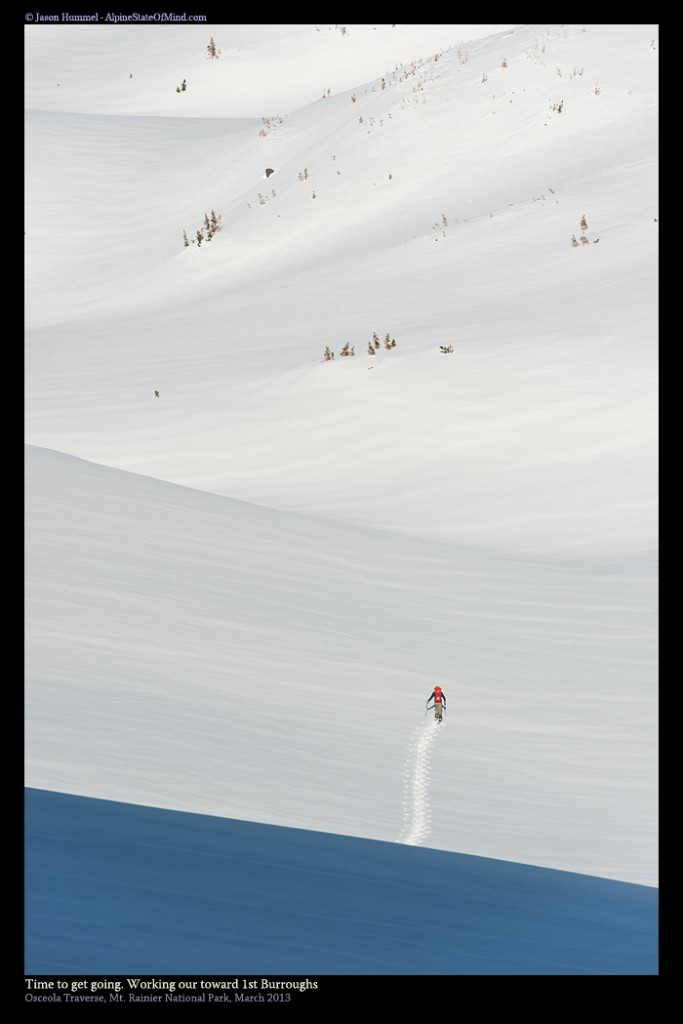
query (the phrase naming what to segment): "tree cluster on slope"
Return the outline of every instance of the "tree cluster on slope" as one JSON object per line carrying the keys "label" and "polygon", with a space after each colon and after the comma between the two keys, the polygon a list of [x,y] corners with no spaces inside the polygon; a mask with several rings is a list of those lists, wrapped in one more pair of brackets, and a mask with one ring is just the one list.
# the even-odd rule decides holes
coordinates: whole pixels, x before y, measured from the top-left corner
{"label": "tree cluster on slope", "polygon": [[200,247],[202,242],[211,240],[217,232],[221,230],[222,226],[222,219],[220,214],[217,214],[212,208],[210,217],[205,212],[203,226],[197,229],[196,236],[190,241],[184,228],[183,233],[183,246],[188,248],[190,244],[196,244]]}
{"label": "tree cluster on slope", "polygon": [[[585,214],[581,217],[580,226],[581,235],[577,241],[576,235],[572,235],[571,243],[573,247],[586,246],[590,244],[586,234],[588,226]],[[597,244],[601,239],[597,238],[593,240],[593,244]]]}
{"label": "tree cluster on slope", "polygon": [[[374,356],[382,345],[377,332],[373,332],[372,340],[368,344],[368,355]],[[355,346],[351,346],[350,342],[346,342],[340,350],[340,355],[343,357],[355,356]],[[390,334],[387,332],[384,339],[383,344],[386,351],[390,351],[396,347],[396,340],[391,338]],[[334,359],[334,352],[326,345],[323,358],[326,362]]]}

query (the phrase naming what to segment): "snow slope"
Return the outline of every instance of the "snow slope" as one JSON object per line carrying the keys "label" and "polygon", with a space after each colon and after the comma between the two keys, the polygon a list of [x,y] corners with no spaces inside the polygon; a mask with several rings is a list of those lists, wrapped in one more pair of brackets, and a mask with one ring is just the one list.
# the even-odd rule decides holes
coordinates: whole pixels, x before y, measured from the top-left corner
{"label": "snow slope", "polygon": [[501,556],[293,515],[94,465],[57,453],[27,448],[27,782],[35,787],[386,840],[397,840],[403,829],[404,771],[417,724],[429,729],[422,712],[433,680],[454,678],[446,690],[450,716],[431,748],[431,829],[420,833],[430,846],[649,883],[655,882],[654,792],[656,783],[655,718],[651,682],[655,662],[654,571],[648,560],[610,558],[599,566]]}
{"label": "snow slope", "polygon": [[[30,790],[26,794],[27,846],[27,974],[165,975],[279,976],[354,975],[640,975],[657,973],[657,892],[651,888],[450,853],[241,822]],[[331,987],[318,977],[318,988],[301,993],[306,1007],[330,1003]]]}
{"label": "snow slope", "polygon": [[[335,93],[355,88],[386,70],[455,45],[465,52],[468,42],[515,29],[512,25],[266,25],[166,25],[162,27],[110,25],[103,31],[80,25],[28,26],[25,34],[31,57],[25,95],[27,108],[62,112],[203,117],[260,117],[285,113],[315,101],[328,88]],[[212,37],[221,55],[215,61],[208,58],[207,45]],[[184,77],[190,84],[180,97],[174,91]]]}
{"label": "snow slope", "polygon": [[[649,26],[352,26],[246,26],[29,29],[26,39],[27,784],[33,787],[372,839],[398,841],[655,885],[656,633],[657,28]],[[437,680],[449,696],[450,718],[430,745],[422,705]],[[183,246],[214,208],[224,227],[208,244]],[[367,354],[373,331],[396,338],[396,349]],[[211,33],[224,53],[211,62],[204,51]],[[588,245],[571,247],[585,214]]]}
{"label": "snow slope", "polygon": [[[153,100],[143,91],[137,115],[50,109],[27,111],[27,434],[30,442],[130,470],[273,507],[503,550],[596,554],[652,548],[655,529],[656,351],[656,54],[648,26],[547,29],[532,25],[387,72],[384,52],[375,80],[291,111],[265,129],[258,119],[142,116]],[[222,215],[224,229],[208,244],[183,249],[182,230],[194,233],[211,208]],[[367,355],[372,333],[397,339],[396,350]],[[574,249],[569,242],[585,213],[592,244]],[[356,348],[355,359],[338,358],[346,341]],[[321,362],[325,345],[338,353],[334,363]],[[97,52],[86,58],[95,76]]]}

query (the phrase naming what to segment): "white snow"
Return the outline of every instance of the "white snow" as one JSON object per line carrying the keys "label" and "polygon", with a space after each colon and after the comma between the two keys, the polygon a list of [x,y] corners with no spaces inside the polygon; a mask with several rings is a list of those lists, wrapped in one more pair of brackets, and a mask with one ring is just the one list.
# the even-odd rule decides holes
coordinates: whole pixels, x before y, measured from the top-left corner
{"label": "white snow", "polygon": [[[347,26],[141,26],[31,27],[26,35],[27,786],[433,847],[656,885],[656,644],[657,26]],[[450,719],[429,748],[423,703],[437,681],[448,694]],[[209,243],[182,248],[213,208],[224,226]],[[393,350],[367,354],[373,333],[397,339]],[[571,246],[585,214],[588,245]],[[205,53],[211,35],[223,53],[213,62]],[[355,358],[339,358],[345,342],[355,346]]]}

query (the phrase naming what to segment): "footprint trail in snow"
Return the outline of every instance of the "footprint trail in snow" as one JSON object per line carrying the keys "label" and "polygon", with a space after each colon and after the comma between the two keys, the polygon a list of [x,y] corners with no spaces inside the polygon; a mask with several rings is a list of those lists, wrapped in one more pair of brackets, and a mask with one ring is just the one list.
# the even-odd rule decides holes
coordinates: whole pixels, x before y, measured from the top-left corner
{"label": "footprint trail in snow", "polygon": [[435,722],[428,722],[417,727],[410,742],[404,770],[404,822],[398,842],[409,845],[420,845],[430,834],[431,813],[429,798],[429,783],[431,771],[431,748],[440,725]]}

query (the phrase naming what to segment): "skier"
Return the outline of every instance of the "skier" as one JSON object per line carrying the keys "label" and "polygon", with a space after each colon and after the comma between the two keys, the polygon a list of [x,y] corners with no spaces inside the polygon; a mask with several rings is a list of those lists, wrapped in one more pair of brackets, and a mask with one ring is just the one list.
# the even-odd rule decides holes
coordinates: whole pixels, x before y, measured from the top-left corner
{"label": "skier", "polygon": [[431,700],[434,700],[435,720],[442,722],[442,709],[446,707],[446,701],[445,694],[440,686],[435,686],[433,692],[427,700],[427,706]]}

